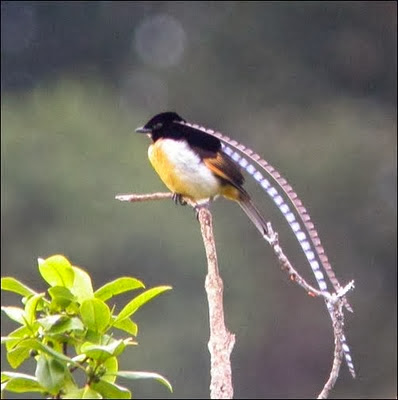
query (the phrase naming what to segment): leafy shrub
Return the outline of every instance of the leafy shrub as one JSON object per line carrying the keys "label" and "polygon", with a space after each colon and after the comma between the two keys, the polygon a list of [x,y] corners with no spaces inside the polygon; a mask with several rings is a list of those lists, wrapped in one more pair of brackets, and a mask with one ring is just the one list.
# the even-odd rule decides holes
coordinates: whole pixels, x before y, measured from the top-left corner
{"label": "leafy shrub", "polygon": [[[107,305],[107,301],[119,294],[146,287],[141,281],[130,277],[121,277],[103,286],[94,292],[90,276],[82,269],[72,265],[63,255],[54,255],[44,260],[39,258],[39,272],[50,288],[44,293],[38,293],[12,277],[1,278],[1,289],[17,293],[22,296],[23,307],[6,306],[1,308],[8,317],[19,324],[18,328],[2,339],[7,351],[7,359],[12,368],[17,369],[29,358],[34,357],[36,364],[35,374],[31,375],[15,372],[2,372],[2,390],[20,393],[31,392],[39,392],[43,395],[55,398],[131,398],[131,391],[115,383],[117,378],[137,379],[142,378],[156,379],[172,391],[170,383],[161,375],[149,372],[119,371],[117,358],[130,346],[138,345],[133,337],[137,335],[138,329],[137,324],[131,318],[138,309],[153,298],[170,289],[170,286],[160,286],[146,290],[131,300],[117,313]],[[72,373],[78,370],[83,372],[85,381],[83,387],[79,387]],[[114,329],[128,333],[128,337],[117,339],[114,335]]]}

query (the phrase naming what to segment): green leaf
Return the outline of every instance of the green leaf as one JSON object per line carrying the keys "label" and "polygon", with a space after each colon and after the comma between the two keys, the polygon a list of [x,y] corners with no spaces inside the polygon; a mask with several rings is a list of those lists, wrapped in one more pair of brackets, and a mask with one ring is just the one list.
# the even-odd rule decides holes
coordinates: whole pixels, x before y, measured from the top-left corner
{"label": "green leaf", "polygon": [[33,376],[22,373],[7,371],[2,371],[1,374],[1,383],[3,383],[11,379],[15,378],[19,378],[30,379],[36,381],[37,381],[35,377]]}
{"label": "green leaf", "polygon": [[40,293],[33,296],[29,298],[25,305],[25,317],[28,324],[31,325],[36,319],[36,310],[38,306],[39,301],[43,298],[45,294],[44,293]]}
{"label": "green leaf", "polygon": [[109,344],[105,345],[95,345],[88,342],[83,344],[80,349],[81,352],[85,354],[89,357],[96,360],[104,361],[111,357],[115,357],[121,354],[125,348],[127,344],[133,344],[131,343],[124,343],[129,339],[121,340],[112,340]]}
{"label": "green leaf", "polygon": [[38,383],[37,379],[33,376],[28,375],[20,373],[10,372],[2,372],[1,376],[2,386],[2,390],[7,390],[11,392],[19,393],[32,392],[45,392],[46,390]]}
{"label": "green leaf", "polygon": [[125,318],[129,317],[133,314],[143,305],[149,301],[153,298],[166,291],[173,288],[170,286],[160,286],[148,290],[142,293],[136,297],[131,301],[124,307],[116,318],[115,322],[119,322]]}
{"label": "green leaf", "polygon": [[78,386],[75,381],[69,369],[67,369],[65,375],[65,376],[60,393],[62,393],[62,395],[60,397],[64,398],[63,394],[69,393],[74,391],[78,390]]}
{"label": "green leaf", "polygon": [[7,359],[11,367],[15,369],[19,367],[24,361],[30,357],[30,348],[28,348],[21,346],[17,346],[11,350],[7,352]]}
{"label": "green leaf", "polygon": [[2,278],[1,279],[1,289],[4,290],[10,291],[21,295],[25,297],[28,297],[37,293],[31,289],[30,288],[19,281],[11,277],[4,277]]}
{"label": "green leaf", "polygon": [[26,326],[20,326],[20,327],[10,333],[8,337],[2,337],[1,339],[2,343],[5,343],[7,351],[8,351],[12,350],[15,346],[17,344],[23,339],[26,339],[33,336],[35,332],[32,332],[31,329]]}
{"label": "green leaf", "polygon": [[53,327],[64,323],[70,319],[71,318],[67,316],[62,314],[55,314],[57,315],[52,315],[38,319],[38,323],[46,330],[44,331],[50,331]]}
{"label": "green leaf", "polygon": [[49,358],[45,355],[41,355],[38,360],[35,375],[39,384],[52,394],[56,394],[62,386],[64,381],[65,376],[66,368],[65,364],[53,358]]}
{"label": "green leaf", "polygon": [[108,326],[111,318],[110,310],[106,303],[101,300],[93,298],[93,299],[84,300],[81,305],[80,310],[81,317],[85,325],[91,330],[95,332],[104,332]]}
{"label": "green leaf", "polygon": [[68,288],[67,288],[63,286],[55,286],[48,289],[48,292],[52,299],[52,305],[51,303],[52,308],[56,308],[59,307],[63,309],[64,309],[69,306],[69,304],[73,301],[75,301],[75,297]]}
{"label": "green leaf", "polygon": [[14,321],[22,325],[26,325],[25,315],[25,311],[22,308],[10,306],[2,306],[0,310],[4,311],[7,316]]}
{"label": "green leaf", "polygon": [[110,382],[109,382],[102,379],[98,382],[92,384],[92,387],[106,399],[131,399],[131,393],[128,389]]}
{"label": "green leaf", "polygon": [[79,303],[83,302],[83,300],[90,299],[94,297],[93,289],[91,279],[88,273],[82,269],[76,266],[72,266],[75,276],[73,286],[71,290],[78,300]]}
{"label": "green leaf", "polygon": [[106,368],[106,373],[102,378],[102,380],[104,380],[108,382],[113,383],[115,382],[116,378],[115,374],[118,372],[118,361],[117,357],[111,357],[106,360],[102,365]]}
{"label": "green leaf", "polygon": [[63,395],[62,396],[63,399],[102,399],[103,397],[96,391],[89,386],[86,385],[85,387],[81,389],[77,389],[69,392],[67,392]]}
{"label": "green leaf", "polygon": [[151,372],[139,371],[119,371],[116,375],[119,377],[123,378],[132,379],[154,379],[158,381],[168,388],[170,392],[173,392],[172,386],[168,380],[161,375],[156,373]]}
{"label": "green leaf", "polygon": [[69,288],[73,287],[74,277],[74,272],[70,263],[64,256],[60,255],[55,255],[50,257],[45,260],[39,259],[39,269],[40,273],[45,281],[51,286],[63,286]]}
{"label": "green leaf", "polygon": [[[16,342],[20,340],[21,339],[17,339],[10,336],[7,336],[3,337],[2,335],[1,340],[1,344],[6,344],[11,342]],[[12,344],[15,345],[14,343]]]}
{"label": "green leaf", "polygon": [[[137,336],[138,332],[138,327],[136,323],[134,322],[129,318],[125,318],[125,319],[115,322],[112,323],[113,327],[119,329],[120,329],[134,336]],[[114,317],[113,320],[116,320],[116,317]]]}
{"label": "green leaf", "polygon": [[105,301],[113,297],[122,293],[140,288],[145,288],[143,283],[137,279],[129,277],[121,277],[111,282],[106,284],[100,288],[94,293],[95,297]]}
{"label": "green leaf", "polygon": [[[108,335],[95,332],[89,329],[86,332],[85,336],[84,338],[86,342],[90,342],[92,344],[98,344],[109,343],[109,340],[111,337]],[[105,341],[106,338],[108,341]]]}
{"label": "green leaf", "polygon": [[56,334],[60,334],[69,331],[84,331],[84,326],[81,320],[77,317],[71,317],[64,315],[50,315],[52,316],[45,317],[38,320],[38,323],[44,328],[47,333]]}
{"label": "green leaf", "polygon": [[25,348],[29,348],[33,349],[38,350],[47,354],[62,362],[70,363],[72,365],[77,366],[81,366],[76,362],[62,353],[59,352],[35,339],[25,339],[27,340],[23,340],[17,345]]}
{"label": "green leaf", "polygon": [[84,354],[80,354],[72,358],[74,359],[71,359],[75,362],[79,363],[83,363],[85,361],[86,357],[87,356],[83,353]]}

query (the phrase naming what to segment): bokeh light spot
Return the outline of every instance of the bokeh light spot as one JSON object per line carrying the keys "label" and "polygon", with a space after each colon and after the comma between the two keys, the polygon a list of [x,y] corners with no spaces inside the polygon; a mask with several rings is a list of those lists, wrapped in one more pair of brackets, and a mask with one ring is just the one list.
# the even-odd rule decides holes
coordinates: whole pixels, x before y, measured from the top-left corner
{"label": "bokeh light spot", "polygon": [[176,64],[180,61],[185,48],[186,38],[185,32],[179,21],[172,17],[167,15],[157,15],[146,18],[136,29],[134,39],[134,44],[136,52],[143,61],[151,66],[164,68],[172,66]]}

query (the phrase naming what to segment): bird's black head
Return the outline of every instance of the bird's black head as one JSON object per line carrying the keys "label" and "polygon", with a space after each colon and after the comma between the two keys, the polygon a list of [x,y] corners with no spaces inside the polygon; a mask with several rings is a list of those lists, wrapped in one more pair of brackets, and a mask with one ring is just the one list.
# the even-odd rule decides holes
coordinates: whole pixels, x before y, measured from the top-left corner
{"label": "bird's black head", "polygon": [[184,122],[186,121],[177,114],[178,113],[172,112],[164,112],[159,114],[158,114],[153,117],[142,127],[137,128],[136,131],[138,133],[144,133],[148,134],[155,140],[160,137],[167,136],[170,129],[174,122]]}
{"label": "bird's black head", "polygon": [[176,140],[185,140],[192,146],[201,148],[208,151],[216,152],[221,149],[221,143],[219,139],[210,135],[198,127],[191,126],[181,123],[186,121],[174,112],[165,112],[156,115],[149,120],[144,126],[136,129],[136,133],[147,133],[154,142],[161,138],[168,138]]}

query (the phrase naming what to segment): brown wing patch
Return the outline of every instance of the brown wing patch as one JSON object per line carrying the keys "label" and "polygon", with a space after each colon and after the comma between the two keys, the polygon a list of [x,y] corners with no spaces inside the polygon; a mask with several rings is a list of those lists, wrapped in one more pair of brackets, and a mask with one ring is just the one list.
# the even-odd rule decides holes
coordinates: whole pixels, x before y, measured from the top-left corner
{"label": "brown wing patch", "polygon": [[241,187],[244,182],[244,178],[239,168],[231,158],[227,154],[220,152],[213,153],[208,157],[205,156],[201,158],[205,164],[216,176],[229,183],[239,188]]}

